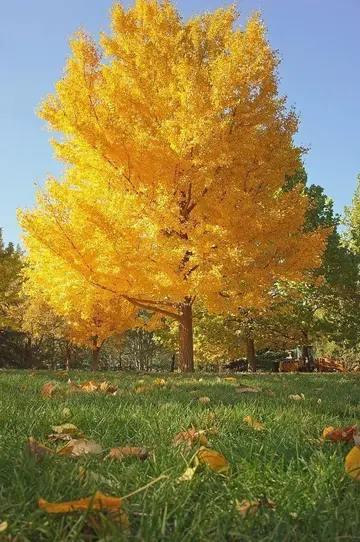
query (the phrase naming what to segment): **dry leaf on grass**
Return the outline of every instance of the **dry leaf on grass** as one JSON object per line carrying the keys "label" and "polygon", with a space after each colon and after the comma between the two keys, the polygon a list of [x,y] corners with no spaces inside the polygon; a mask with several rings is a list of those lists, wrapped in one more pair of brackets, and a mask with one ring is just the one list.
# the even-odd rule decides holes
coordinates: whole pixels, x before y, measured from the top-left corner
{"label": "dry leaf on grass", "polygon": [[100,386],[94,381],[87,381],[79,385],[81,389],[81,390],[88,393],[92,393],[98,390]]}
{"label": "dry leaf on grass", "polygon": [[69,423],[68,423],[57,426],[52,426],[53,431],[58,434],[66,434],[71,435],[80,433],[79,429],[74,425]]}
{"label": "dry leaf on grass", "polygon": [[236,388],[235,392],[236,391],[238,393],[258,393],[262,391],[261,388],[256,388],[258,387],[253,388],[247,387],[239,387],[241,388]]}
{"label": "dry leaf on grass", "polygon": [[243,422],[247,423],[247,424],[255,430],[257,431],[261,431],[265,430],[265,427],[253,417],[251,416],[247,416],[243,418]]}
{"label": "dry leaf on grass", "polygon": [[36,374],[36,372],[31,372],[33,373],[29,373],[30,378],[31,377],[34,377]]}
{"label": "dry leaf on grass", "polygon": [[2,521],[0,524],[0,533],[4,532],[7,528],[8,526],[8,522],[6,521]]}
{"label": "dry leaf on grass", "polygon": [[353,438],[355,445],[359,447],[360,449],[360,435],[356,434],[354,434]]}
{"label": "dry leaf on grass", "polygon": [[275,392],[273,390],[269,389],[265,389],[264,388],[263,393],[270,395],[275,395]]}
{"label": "dry leaf on grass", "polygon": [[205,431],[201,430],[197,430],[192,426],[189,430],[178,433],[174,438],[172,443],[173,447],[181,447],[184,452],[188,452],[194,444],[199,443],[204,446],[208,444],[208,440],[205,435]]}
{"label": "dry leaf on grass", "polygon": [[224,377],[223,380],[229,382],[237,382],[237,379],[233,377]]}
{"label": "dry leaf on grass", "polygon": [[48,513],[71,513],[75,511],[85,511],[89,509],[106,510],[119,510],[122,506],[122,502],[120,498],[103,495],[101,492],[97,491],[93,497],[72,501],[57,503],[52,503],[40,498],[38,502],[39,506]]}
{"label": "dry leaf on grass", "polygon": [[227,461],[223,455],[216,451],[205,447],[201,447],[196,456],[197,465],[199,463],[205,464],[209,467],[216,472],[223,473],[227,472],[230,468]]}
{"label": "dry leaf on grass", "polygon": [[91,454],[103,454],[103,449],[101,444],[97,443],[93,440],[89,440],[81,438],[82,439],[73,439],[65,446],[56,451],[59,455],[79,456]]}
{"label": "dry leaf on grass", "polygon": [[193,467],[188,467],[185,471],[181,476],[176,479],[177,483],[180,483],[192,480],[197,469],[197,466]]}
{"label": "dry leaf on grass", "polygon": [[155,378],[153,381],[153,385],[156,386],[166,386],[167,384],[166,380],[162,378]]}
{"label": "dry leaf on grass", "polygon": [[36,460],[40,460],[46,455],[53,455],[55,452],[49,448],[42,444],[32,437],[29,437],[28,442],[25,450],[35,457]]}
{"label": "dry leaf on grass", "polygon": [[109,382],[105,381],[100,384],[100,386],[99,390],[112,395],[116,395],[118,391],[118,386],[111,386]]}
{"label": "dry leaf on grass", "polygon": [[52,383],[48,383],[44,385],[41,391],[42,395],[44,399],[50,399],[53,395],[56,388],[56,386]]}
{"label": "dry leaf on grass", "polygon": [[356,425],[350,426],[344,429],[336,429],[331,426],[325,428],[322,434],[322,438],[334,442],[349,442],[353,439],[356,432]]}
{"label": "dry leaf on grass", "polygon": [[305,400],[305,397],[303,393],[299,394],[301,395],[297,394],[293,394],[289,395],[289,398],[293,400],[299,401],[300,400]]}
{"label": "dry leaf on grass", "polygon": [[113,447],[109,452],[106,458],[113,458],[121,460],[125,459],[127,457],[133,457],[139,459],[143,461],[151,457],[150,452],[146,448],[140,447]]}
{"label": "dry leaf on grass", "polygon": [[198,398],[198,401],[203,404],[209,404],[211,402],[210,398],[206,396],[203,396]]}
{"label": "dry leaf on grass", "polygon": [[276,505],[274,501],[271,500],[264,496],[261,500],[253,501],[244,500],[240,502],[236,501],[236,507],[241,516],[245,517],[248,515],[253,515],[261,508],[267,508],[271,510],[275,510]]}
{"label": "dry leaf on grass", "polygon": [[135,393],[139,394],[148,392],[152,391],[152,387],[150,386],[136,386],[135,389]]}
{"label": "dry leaf on grass", "polygon": [[345,469],[348,474],[356,480],[360,481],[360,449],[358,446],[354,446],[347,455],[345,459]]}

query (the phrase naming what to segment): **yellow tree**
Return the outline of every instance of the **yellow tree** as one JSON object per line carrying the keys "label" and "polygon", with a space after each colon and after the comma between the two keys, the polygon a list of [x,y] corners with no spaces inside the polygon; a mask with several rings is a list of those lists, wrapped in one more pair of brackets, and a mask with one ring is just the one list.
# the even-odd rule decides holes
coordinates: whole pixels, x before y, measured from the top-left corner
{"label": "yellow tree", "polygon": [[302,150],[292,143],[299,119],[278,94],[277,76],[278,58],[267,42],[265,29],[258,14],[254,14],[242,31],[236,24],[238,15],[233,7],[183,20],[169,0],[138,0],[126,11],[120,3],[115,3],[111,16],[111,33],[102,35],[98,45],[81,30],[70,40],[72,54],[54,93],[46,98],[38,113],[47,121],[50,129],[63,134],[63,138],[53,142],[57,158],[67,164],[62,180],[49,179],[44,191],[39,193],[36,209],[19,213],[30,257],[40,277],[47,273],[50,260],[62,261],[98,289],[120,296],[135,305],[175,319],[179,322],[179,364],[182,371],[193,371],[192,305],[199,294],[209,311],[219,312],[263,304],[263,295],[277,278],[298,280],[306,266],[319,260],[325,235],[319,231],[304,233],[303,226],[308,200],[299,190],[281,191],[285,178],[298,167]]}

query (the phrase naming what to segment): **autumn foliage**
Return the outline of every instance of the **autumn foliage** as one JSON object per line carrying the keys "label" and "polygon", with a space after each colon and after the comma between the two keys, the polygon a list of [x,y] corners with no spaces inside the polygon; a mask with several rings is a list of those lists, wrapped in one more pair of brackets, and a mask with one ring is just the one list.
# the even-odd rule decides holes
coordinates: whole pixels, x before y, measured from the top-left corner
{"label": "autumn foliage", "polygon": [[111,14],[111,34],[102,34],[98,44],[81,29],[70,40],[71,53],[63,77],[57,82],[54,94],[46,97],[39,110],[39,116],[47,121],[49,129],[62,134],[62,139],[52,141],[57,158],[66,165],[62,179],[49,178],[44,190],[38,192],[36,209],[19,213],[31,264],[27,274],[34,283],[46,285],[53,300],[59,292],[59,277],[72,276],[75,282],[83,280],[97,292],[105,292],[111,304],[125,302],[175,319],[180,323],[179,362],[182,371],[193,370],[192,305],[198,297],[210,312],[236,312],[241,307],[262,307],[266,301],[266,294],[276,280],[299,280],[311,261],[312,268],[319,264],[326,234],[319,230],[305,232],[303,227],[308,201],[300,189],[283,190],[285,179],[299,167],[302,151],[292,142],[298,127],[298,118],[278,93],[278,57],[267,42],[265,28],[258,13],[254,15],[242,31],[236,24],[238,14],[234,8],[219,9],[184,21],[170,1],[138,0],[126,11],[120,3],[115,4]]}

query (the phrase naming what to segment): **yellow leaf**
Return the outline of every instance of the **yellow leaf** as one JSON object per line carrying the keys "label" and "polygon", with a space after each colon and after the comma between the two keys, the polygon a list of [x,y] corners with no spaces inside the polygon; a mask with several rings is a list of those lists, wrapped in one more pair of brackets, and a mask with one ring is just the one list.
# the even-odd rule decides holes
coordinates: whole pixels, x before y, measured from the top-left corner
{"label": "yellow leaf", "polygon": [[263,431],[265,428],[261,423],[257,421],[254,417],[250,416],[247,416],[243,418],[243,422],[247,423],[247,424],[255,430],[259,431]]}
{"label": "yellow leaf", "polygon": [[183,482],[192,480],[197,469],[197,466],[193,467],[188,467],[185,471],[181,476],[177,478],[177,483],[181,483]]}
{"label": "yellow leaf", "polygon": [[223,455],[216,451],[205,447],[201,447],[196,457],[199,463],[204,463],[207,465],[213,470],[217,472],[226,472],[230,469],[228,463]]}
{"label": "yellow leaf", "polygon": [[237,382],[237,379],[233,377],[224,377],[223,381],[224,379],[224,381],[233,382]]}
{"label": "yellow leaf", "polygon": [[4,532],[7,528],[8,526],[8,522],[6,521],[2,521],[0,524],[0,533]]}
{"label": "yellow leaf", "polygon": [[166,380],[162,378],[155,378],[153,381],[153,385],[158,386],[166,386],[167,384]]}
{"label": "yellow leaf", "polygon": [[81,388],[84,392],[91,393],[98,390],[99,389],[99,385],[94,381],[87,381],[82,384],[81,383]]}
{"label": "yellow leaf", "polygon": [[332,433],[335,429],[333,426],[329,426],[325,428],[324,429],[322,433],[322,438],[326,438],[328,434]]}
{"label": "yellow leaf", "polygon": [[360,481],[360,449],[358,446],[354,446],[351,450],[346,457],[345,462],[345,469],[347,473],[348,474],[355,479]]}
{"label": "yellow leaf", "polygon": [[82,438],[80,439],[73,439],[65,446],[56,451],[58,454],[63,455],[79,456],[91,454],[103,454],[103,449],[101,444],[97,443],[93,440],[87,440]]}
{"label": "yellow leaf", "polygon": [[59,503],[52,503],[40,498],[38,502],[40,507],[48,513],[71,513],[78,510],[83,511],[90,509],[111,510],[116,510],[122,508],[122,502],[120,498],[117,498],[103,495],[102,493],[97,491],[93,497],[78,500]]}
{"label": "yellow leaf", "polygon": [[299,394],[301,395],[295,394],[293,394],[289,395],[289,399],[290,398],[293,400],[299,401],[300,400],[305,400],[305,397],[303,393]]}
{"label": "yellow leaf", "polygon": [[52,426],[52,428],[55,432],[56,433],[61,435],[64,434],[72,435],[73,434],[79,433],[79,431],[77,427],[75,425],[67,423],[68,424],[65,424],[57,426]]}
{"label": "yellow leaf", "polygon": [[199,397],[198,401],[203,404],[209,404],[211,401],[209,397],[205,396],[201,397]]}

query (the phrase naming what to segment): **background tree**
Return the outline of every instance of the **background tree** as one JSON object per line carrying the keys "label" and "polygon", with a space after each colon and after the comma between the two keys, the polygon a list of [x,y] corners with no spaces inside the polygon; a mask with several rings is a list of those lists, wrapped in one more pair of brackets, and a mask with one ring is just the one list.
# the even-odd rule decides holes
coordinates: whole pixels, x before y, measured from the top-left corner
{"label": "background tree", "polygon": [[20,300],[19,294],[22,282],[21,273],[23,266],[23,256],[20,247],[16,247],[11,243],[5,246],[2,235],[2,231],[0,228],[0,328],[10,327],[12,320],[11,314],[15,307],[19,304]]}

